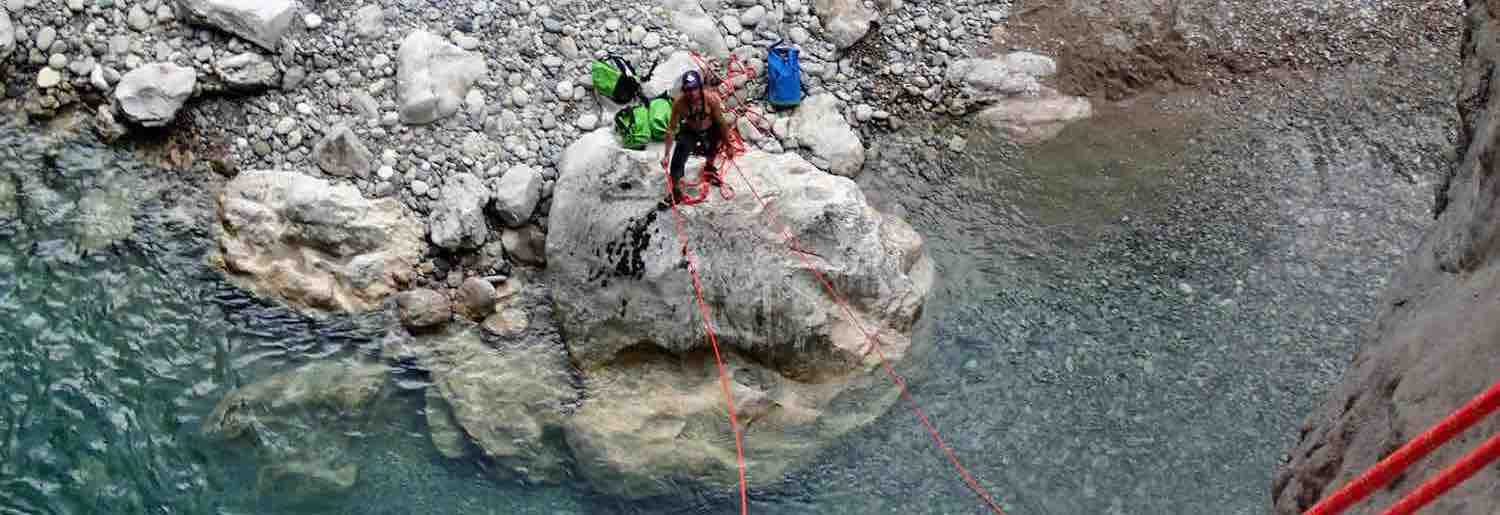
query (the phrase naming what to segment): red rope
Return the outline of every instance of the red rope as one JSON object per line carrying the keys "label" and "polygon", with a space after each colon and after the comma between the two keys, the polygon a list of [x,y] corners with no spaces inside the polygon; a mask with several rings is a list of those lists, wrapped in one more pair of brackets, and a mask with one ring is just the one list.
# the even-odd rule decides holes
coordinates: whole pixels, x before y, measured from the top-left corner
{"label": "red rope", "polygon": [[1469,478],[1481,469],[1500,458],[1500,434],[1493,435],[1478,448],[1466,455],[1457,463],[1421,485],[1416,490],[1384,512],[1384,515],[1411,515],[1446,492]]}
{"label": "red rope", "polygon": [[1390,482],[1413,463],[1473,425],[1500,407],[1500,381],[1472,399],[1462,407],[1423,433],[1410,440],[1395,452],[1305,512],[1304,515],[1335,515],[1340,513]]}
{"label": "red rope", "polygon": [[683,254],[686,259],[702,321],[703,326],[712,348],[720,379],[721,390],[725,398],[728,409],[728,415],[735,438],[737,456],[740,509],[741,515],[748,514],[748,504],[746,478],[746,468],[744,455],[742,434],[737,419],[735,406],[729,385],[726,369],[722,360],[716,334],[711,323],[712,315],[702,293],[701,281],[697,268],[695,256],[688,247],[686,236],[682,229],[682,218],[679,213],[676,198],[677,194],[674,190],[669,169],[662,167],[667,176],[667,182],[669,201],[675,222],[675,227]]}

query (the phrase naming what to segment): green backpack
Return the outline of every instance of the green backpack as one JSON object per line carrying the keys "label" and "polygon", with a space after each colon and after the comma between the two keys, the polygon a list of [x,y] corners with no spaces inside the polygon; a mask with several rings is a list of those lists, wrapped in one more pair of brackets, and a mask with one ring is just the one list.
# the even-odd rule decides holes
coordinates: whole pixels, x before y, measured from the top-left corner
{"label": "green backpack", "polygon": [[596,92],[611,99],[618,104],[623,104],[637,97],[640,93],[640,82],[636,77],[633,69],[622,57],[611,55],[605,59],[593,61],[591,65],[591,78]]}
{"label": "green backpack", "polygon": [[621,144],[624,148],[636,150],[643,149],[653,139],[653,135],[650,111],[647,106],[639,105],[622,108],[615,114],[615,130],[621,139]]}
{"label": "green backpack", "polygon": [[653,141],[664,141],[668,125],[670,121],[672,110],[672,100],[669,93],[664,93],[648,101],[648,114],[650,125],[650,136]]}

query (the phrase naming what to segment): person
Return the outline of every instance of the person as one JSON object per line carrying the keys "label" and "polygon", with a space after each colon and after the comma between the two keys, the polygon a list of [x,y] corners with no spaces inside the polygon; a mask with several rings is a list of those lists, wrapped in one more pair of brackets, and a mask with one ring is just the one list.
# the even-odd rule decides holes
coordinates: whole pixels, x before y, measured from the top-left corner
{"label": "person", "polygon": [[666,203],[693,203],[682,189],[681,184],[687,160],[693,152],[700,150],[707,160],[703,170],[704,179],[715,186],[721,183],[714,161],[720,144],[727,140],[728,124],[724,122],[722,101],[715,93],[705,90],[701,74],[695,70],[689,70],[682,77],[682,93],[673,100],[672,110],[666,130],[664,151],[661,163],[665,167],[670,166],[671,188]]}

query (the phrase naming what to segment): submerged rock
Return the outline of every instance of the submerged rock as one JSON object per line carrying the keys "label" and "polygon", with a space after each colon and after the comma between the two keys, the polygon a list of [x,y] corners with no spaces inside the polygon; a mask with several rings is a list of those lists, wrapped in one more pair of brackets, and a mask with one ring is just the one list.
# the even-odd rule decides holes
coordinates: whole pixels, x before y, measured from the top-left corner
{"label": "submerged rock", "polygon": [[400,320],[405,327],[412,328],[427,328],[448,322],[451,318],[451,304],[447,297],[436,291],[428,289],[417,289],[400,293],[396,297]]}
{"label": "submerged rock", "polygon": [[383,364],[349,363],[327,361],[314,363],[273,375],[261,381],[237,388],[220,401],[204,423],[204,434],[227,440],[247,439],[254,442],[273,440],[285,445],[284,437],[295,437],[315,426],[333,427],[339,424],[358,424],[364,413],[381,394],[387,370]]}
{"label": "submerged rock", "polygon": [[121,110],[129,120],[146,127],[159,127],[170,123],[193,92],[196,82],[196,73],[194,69],[169,63],[153,63],[140,67],[125,74],[116,87],[114,97]]}
{"label": "submerged rock", "polygon": [[545,249],[546,234],[537,225],[529,225],[518,229],[506,229],[502,234],[502,242],[508,256],[521,263],[536,266],[546,266]]}
{"label": "submerged rock", "polygon": [[984,109],[976,115],[978,120],[1005,133],[1012,140],[1021,144],[1033,144],[1052,139],[1070,123],[1092,116],[1092,105],[1086,97],[1054,96],[1047,98],[1021,98],[1001,100]]}
{"label": "submerged rock", "polygon": [[223,266],[238,285],[262,295],[280,298],[297,307],[318,310],[363,311],[377,307],[384,298],[402,289],[424,249],[421,226],[406,217],[397,201],[390,198],[367,200],[351,184],[335,185],[297,172],[244,171],[228,183],[218,198],[220,222],[218,239]]}
{"label": "submerged rock", "polygon": [[212,438],[250,443],[261,457],[256,491],[272,503],[282,505],[316,501],[351,489],[357,480],[359,469],[347,456],[348,436],[366,426],[370,408],[384,395],[387,369],[378,363],[317,362],[274,375],[230,392],[204,421],[203,432]]}
{"label": "submerged rock", "polygon": [[208,25],[237,36],[268,50],[277,51],[281,38],[290,26],[297,10],[297,3],[293,0],[177,0],[179,11],[186,14],[189,21],[201,25]]}
{"label": "submerged rock", "polygon": [[864,164],[865,154],[862,142],[841,111],[843,103],[831,94],[819,94],[804,100],[789,124],[790,136],[808,149],[817,157],[827,162],[829,172],[848,177],[857,176]]}
{"label": "submerged rock", "polygon": [[456,113],[470,87],[487,72],[485,60],[480,54],[466,51],[428,32],[418,30],[409,34],[402,42],[398,51],[397,89],[400,106],[400,120],[407,124],[426,124]]}
{"label": "submerged rock", "polygon": [[425,394],[425,403],[424,415],[428,426],[430,439],[440,454],[449,459],[460,459],[468,456],[467,447],[468,437],[458,425],[454,418],[452,409],[437,388],[427,388]]}
{"label": "submerged rock", "polygon": [[498,350],[483,343],[474,329],[462,329],[428,341],[433,350],[425,365],[431,372],[435,386],[452,411],[453,419],[484,453],[509,475],[535,482],[557,482],[569,476],[568,452],[560,445],[565,407],[576,401],[577,393],[570,380],[565,356],[558,349],[528,342]]}

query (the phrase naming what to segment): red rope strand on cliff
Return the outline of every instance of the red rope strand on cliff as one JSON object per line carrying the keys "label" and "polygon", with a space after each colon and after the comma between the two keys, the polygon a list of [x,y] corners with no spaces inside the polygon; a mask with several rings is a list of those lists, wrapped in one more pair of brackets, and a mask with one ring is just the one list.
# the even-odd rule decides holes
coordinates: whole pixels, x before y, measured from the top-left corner
{"label": "red rope strand on cliff", "polygon": [[682,218],[679,212],[670,171],[664,166],[663,170],[667,175],[668,198],[675,223],[675,228],[692,282],[704,329],[712,348],[720,379],[720,386],[726,401],[731,428],[734,433],[737,457],[740,509],[742,515],[748,514],[748,503],[746,479],[746,468],[744,455],[742,434],[737,419],[735,407],[727,373],[721,356],[716,334],[711,323],[712,317],[710,309],[704,299],[700,277],[698,273],[695,254],[688,248],[688,242],[682,228]]}
{"label": "red rope strand on cliff", "polygon": [[[1305,512],[1304,515],[1337,515],[1387,484],[1413,463],[1500,408],[1500,381],[1426,431],[1410,440],[1395,452]],[[1476,465],[1470,462],[1486,458],[1485,464],[1495,460],[1500,444],[1492,437],[1482,447],[1442,473],[1439,477],[1427,483],[1396,507],[1401,507],[1418,494],[1435,496],[1472,475],[1473,471],[1464,473],[1467,466],[1482,467],[1483,463]],[[1430,498],[1408,507],[1413,510],[1430,501]],[[1436,482],[1440,480],[1454,482],[1445,486]],[[1387,514],[1411,512],[1388,511]]]}
{"label": "red rope strand on cliff", "polygon": [[1457,463],[1421,485],[1418,489],[1387,510],[1383,515],[1410,515],[1475,474],[1481,469],[1500,458],[1500,434],[1493,435],[1478,448],[1466,455]]}

